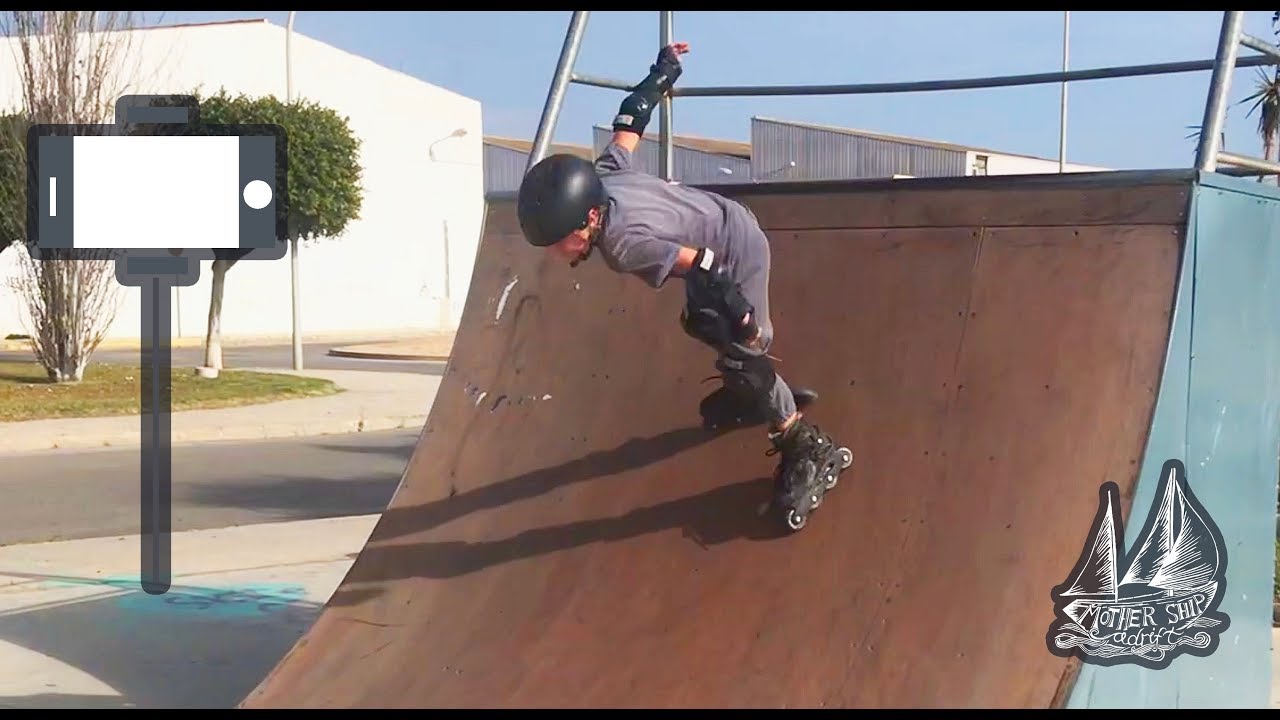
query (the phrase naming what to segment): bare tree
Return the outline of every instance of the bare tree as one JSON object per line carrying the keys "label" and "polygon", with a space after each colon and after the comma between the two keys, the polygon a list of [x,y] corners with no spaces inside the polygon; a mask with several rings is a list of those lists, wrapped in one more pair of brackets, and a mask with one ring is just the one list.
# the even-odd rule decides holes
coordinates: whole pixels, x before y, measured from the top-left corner
{"label": "bare tree", "polygon": [[[115,102],[129,84],[125,71],[134,24],[132,13],[85,11],[12,11],[1,28],[17,61],[22,103],[20,115],[26,123],[87,125],[113,122]],[[77,249],[74,260],[65,253],[43,251],[26,246],[21,262],[22,275],[15,283],[26,308],[33,352],[55,382],[82,381],[84,370],[119,308],[120,288],[114,277],[113,250],[92,254]]]}
{"label": "bare tree", "polygon": [[18,246],[21,271],[13,284],[27,307],[28,332],[36,359],[46,368],[50,379],[55,382],[80,382],[91,356],[101,342],[118,306],[120,287],[115,280],[113,263],[109,260],[88,260],[63,257],[37,259],[26,248]]}

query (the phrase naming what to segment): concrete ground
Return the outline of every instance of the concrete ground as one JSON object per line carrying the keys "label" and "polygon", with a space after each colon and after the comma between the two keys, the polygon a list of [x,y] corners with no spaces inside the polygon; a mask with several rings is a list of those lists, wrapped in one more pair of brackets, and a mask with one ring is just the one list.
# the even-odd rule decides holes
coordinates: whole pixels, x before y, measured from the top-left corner
{"label": "concrete ground", "polygon": [[[172,531],[181,531],[381,513],[392,498],[420,435],[420,430],[392,430],[316,437],[178,445],[173,449],[170,491]],[[71,452],[50,451],[5,457],[5,474],[0,480],[0,546],[111,536],[139,532],[141,517],[140,457],[136,448]]]}
{"label": "concrete ground", "polygon": [[[139,588],[140,538],[135,534],[0,546],[0,667],[0,708],[230,708],[244,698],[309,627],[358,554],[378,517],[357,502],[325,512],[336,517],[188,530],[172,534],[172,590],[163,596],[150,596]],[[306,437],[387,429],[416,434],[434,402],[444,364],[335,358],[328,368],[301,371],[336,381],[346,391],[335,396],[228,409],[175,413],[172,419],[176,474],[187,454],[206,456],[217,452],[215,441]],[[101,481],[110,474],[84,464],[126,457],[136,469],[136,459],[129,453],[84,452],[92,448],[136,448],[139,442],[139,418],[137,416],[0,423],[0,455],[10,468],[56,467]],[[262,370],[291,372],[289,345],[257,346],[231,342],[226,357],[262,361]],[[96,359],[131,361],[137,352],[126,343],[102,348]],[[175,342],[175,364],[194,358],[199,349]],[[90,520],[102,526],[115,525],[108,502]],[[276,497],[272,513],[289,517],[283,510],[292,501]],[[84,537],[86,528],[60,528],[55,534]],[[21,358],[22,349],[9,342],[0,352]],[[17,471],[3,489],[14,490],[26,471]],[[319,364],[316,347],[308,347],[308,366]],[[136,497],[136,478],[121,492]],[[94,503],[89,496],[75,490],[78,503]],[[175,478],[177,487],[198,477]],[[375,493],[389,494],[381,479]],[[308,498],[297,498],[293,505],[306,506]],[[339,437],[328,444],[348,445]]]}
{"label": "concrete ground", "polygon": [[377,514],[176,533],[173,538],[171,592],[158,596],[147,595],[138,586],[139,537],[122,536],[0,548],[0,668],[0,708],[231,708],[243,699],[305,632],[347,571],[374,526]]}

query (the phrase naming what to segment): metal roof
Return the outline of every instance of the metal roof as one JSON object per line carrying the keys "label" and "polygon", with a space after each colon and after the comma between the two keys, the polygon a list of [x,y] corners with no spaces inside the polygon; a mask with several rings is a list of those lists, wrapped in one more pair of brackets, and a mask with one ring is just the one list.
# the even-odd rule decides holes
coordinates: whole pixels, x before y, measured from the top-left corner
{"label": "metal roof", "polygon": [[[533,146],[533,141],[499,136],[485,135],[482,143],[527,154],[531,153]],[[592,147],[583,145],[559,143],[552,143],[548,150],[548,154],[571,154],[589,160],[595,160],[595,153]]]}
{"label": "metal roof", "polygon": [[[701,152],[749,159],[751,155],[751,145],[747,143],[682,135],[673,136],[673,145],[686,149]],[[483,143],[526,153],[531,152],[534,143],[530,140],[488,135],[484,135]],[[551,143],[549,153],[567,153],[594,160],[596,154],[591,146],[562,143]],[[646,137],[657,142],[657,135],[653,134]],[[601,129],[609,129],[604,126],[596,126]]]}
{"label": "metal roof", "polygon": [[[692,151],[749,159],[752,151],[752,146],[750,142],[729,141],[689,135],[675,134],[672,139],[673,145]],[[645,137],[655,142],[659,141],[659,136],[656,130],[650,130]],[[609,131],[611,127],[602,125],[595,125],[596,129]]]}
{"label": "metal roof", "polygon": [[247,18],[245,19],[238,19],[217,21],[146,25],[140,25],[130,29],[137,30],[169,29],[191,27],[204,27],[226,25],[251,24],[272,24],[267,18]]}
{"label": "metal roof", "polygon": [[946,150],[965,152],[973,152],[990,155],[998,155],[1046,161],[1056,161],[1056,159],[1006,151],[918,138],[808,122],[786,120],[753,115],[752,120],[782,125],[825,131],[852,136],[903,143]]}

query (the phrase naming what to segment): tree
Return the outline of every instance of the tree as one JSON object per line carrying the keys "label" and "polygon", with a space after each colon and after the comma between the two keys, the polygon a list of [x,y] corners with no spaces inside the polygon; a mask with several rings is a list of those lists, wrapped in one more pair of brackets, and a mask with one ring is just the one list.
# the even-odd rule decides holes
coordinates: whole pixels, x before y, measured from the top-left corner
{"label": "tree", "polygon": [[[1263,159],[1273,162],[1277,159],[1277,141],[1280,137],[1280,67],[1275,67],[1270,76],[1264,69],[1258,68],[1253,92],[1240,103],[1254,102],[1246,115],[1252,116],[1256,110],[1258,114],[1257,129],[1263,144]],[[1272,17],[1273,32],[1280,34],[1276,27],[1280,24],[1280,12],[1276,12]],[[1259,175],[1258,182],[1262,183],[1266,175]]]}
{"label": "tree", "polygon": [[0,115],[0,255],[13,244],[25,240],[26,186],[26,160],[25,137],[29,124],[22,114]]}
{"label": "tree", "polygon": [[[299,100],[287,104],[273,96],[251,97],[242,94],[232,97],[224,89],[206,98],[194,93],[199,102],[201,124],[276,124],[286,129],[288,151],[288,240],[303,242],[341,235],[351,221],[358,219],[362,204],[361,171],[359,160],[359,141],[351,132],[347,119],[326,107]],[[217,249],[212,265],[211,289],[204,365],[215,372],[222,368],[221,319],[226,272],[249,253],[241,249]]]}
{"label": "tree", "polygon": [[[112,122],[115,101],[128,84],[124,74],[134,20],[131,13],[84,11],[12,11],[0,26],[14,47],[22,107],[8,122],[10,133],[16,127],[24,132],[27,124],[95,124]],[[22,250],[17,288],[26,306],[33,352],[55,382],[80,381],[91,356],[103,338],[118,309],[119,287],[114,281],[113,251],[90,255],[81,250],[74,259],[67,251],[43,252],[19,244]],[[6,183],[22,178],[0,196],[0,234],[25,240],[25,210],[15,212],[14,207],[25,208],[25,136],[22,143],[7,142],[4,157],[6,168],[0,175]]]}

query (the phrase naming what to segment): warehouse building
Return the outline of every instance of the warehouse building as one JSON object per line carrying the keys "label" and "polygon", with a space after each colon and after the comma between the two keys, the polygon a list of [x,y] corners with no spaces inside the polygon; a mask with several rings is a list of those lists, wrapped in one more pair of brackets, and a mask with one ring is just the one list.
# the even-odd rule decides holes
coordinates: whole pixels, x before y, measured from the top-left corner
{"label": "warehouse building", "polygon": [[[751,146],[747,143],[716,140],[687,136],[674,136],[673,141],[673,180],[688,184],[751,182]],[[517,190],[533,146],[533,141],[487,135],[484,139],[484,192],[513,192]],[[552,143],[547,154],[568,153],[592,160],[599,156],[610,141],[612,129],[595,127],[593,146]],[[660,145],[657,134],[649,131],[635,152],[638,166],[643,172],[658,175]]]}
{"label": "warehouse building", "polygon": [[[295,32],[291,43],[294,96],[326,106],[345,118],[360,141],[363,199],[360,215],[340,237],[304,244],[300,254],[301,322],[304,334],[431,330],[456,326],[465,302],[483,217],[482,114],[479,102]],[[128,32],[129,56],[120,62],[124,93],[181,93],[194,89],[211,94],[224,87],[231,95],[287,97],[286,29],[263,19],[140,28]],[[291,335],[291,264],[287,258],[276,261],[238,262],[227,274],[221,327],[226,336]],[[173,336],[202,337],[206,333],[211,271],[205,262],[198,285],[173,289]],[[26,331],[21,299],[9,286],[20,248],[0,253],[0,335]],[[16,39],[0,40],[0,113],[20,106]],[[139,289],[124,287],[120,306],[107,337],[139,337]]]}
{"label": "warehouse building", "polygon": [[[688,185],[739,183],[751,182],[753,146],[749,143],[704,138],[675,134],[672,139],[673,153],[672,180]],[[637,167],[643,172],[658,175],[661,146],[657,129],[658,122],[653,122],[635,153]],[[594,126],[593,131],[594,149],[597,155],[603,152],[611,140],[613,132],[610,127]]]}
{"label": "warehouse building", "polygon": [[[1059,173],[1058,160],[964,145],[853,129],[759,117],[751,118],[751,143],[681,136],[673,138],[674,180],[691,185],[761,182],[995,175]],[[515,191],[525,169],[532,141],[486,137],[485,142],[485,191]],[[550,152],[569,152],[591,160],[599,155],[612,137],[611,128],[595,126],[593,148],[577,145],[553,145]],[[660,145],[657,133],[648,132],[636,154],[640,170],[657,176]],[[1066,172],[1098,172],[1112,169],[1067,162]]]}
{"label": "warehouse building", "polygon": [[[960,176],[1059,173],[1059,162],[1055,160],[942,142],[836,127],[758,117],[751,119],[751,176],[757,182],[857,179],[904,177],[953,177]],[[1110,169],[1067,162],[1066,172],[1106,171]]]}
{"label": "warehouse building", "polygon": [[[527,167],[528,159],[532,151],[533,141],[487,135],[483,139],[484,193],[516,192]],[[594,160],[595,156],[592,148],[584,145],[553,143],[548,148],[547,154],[572,154],[588,160]]]}

